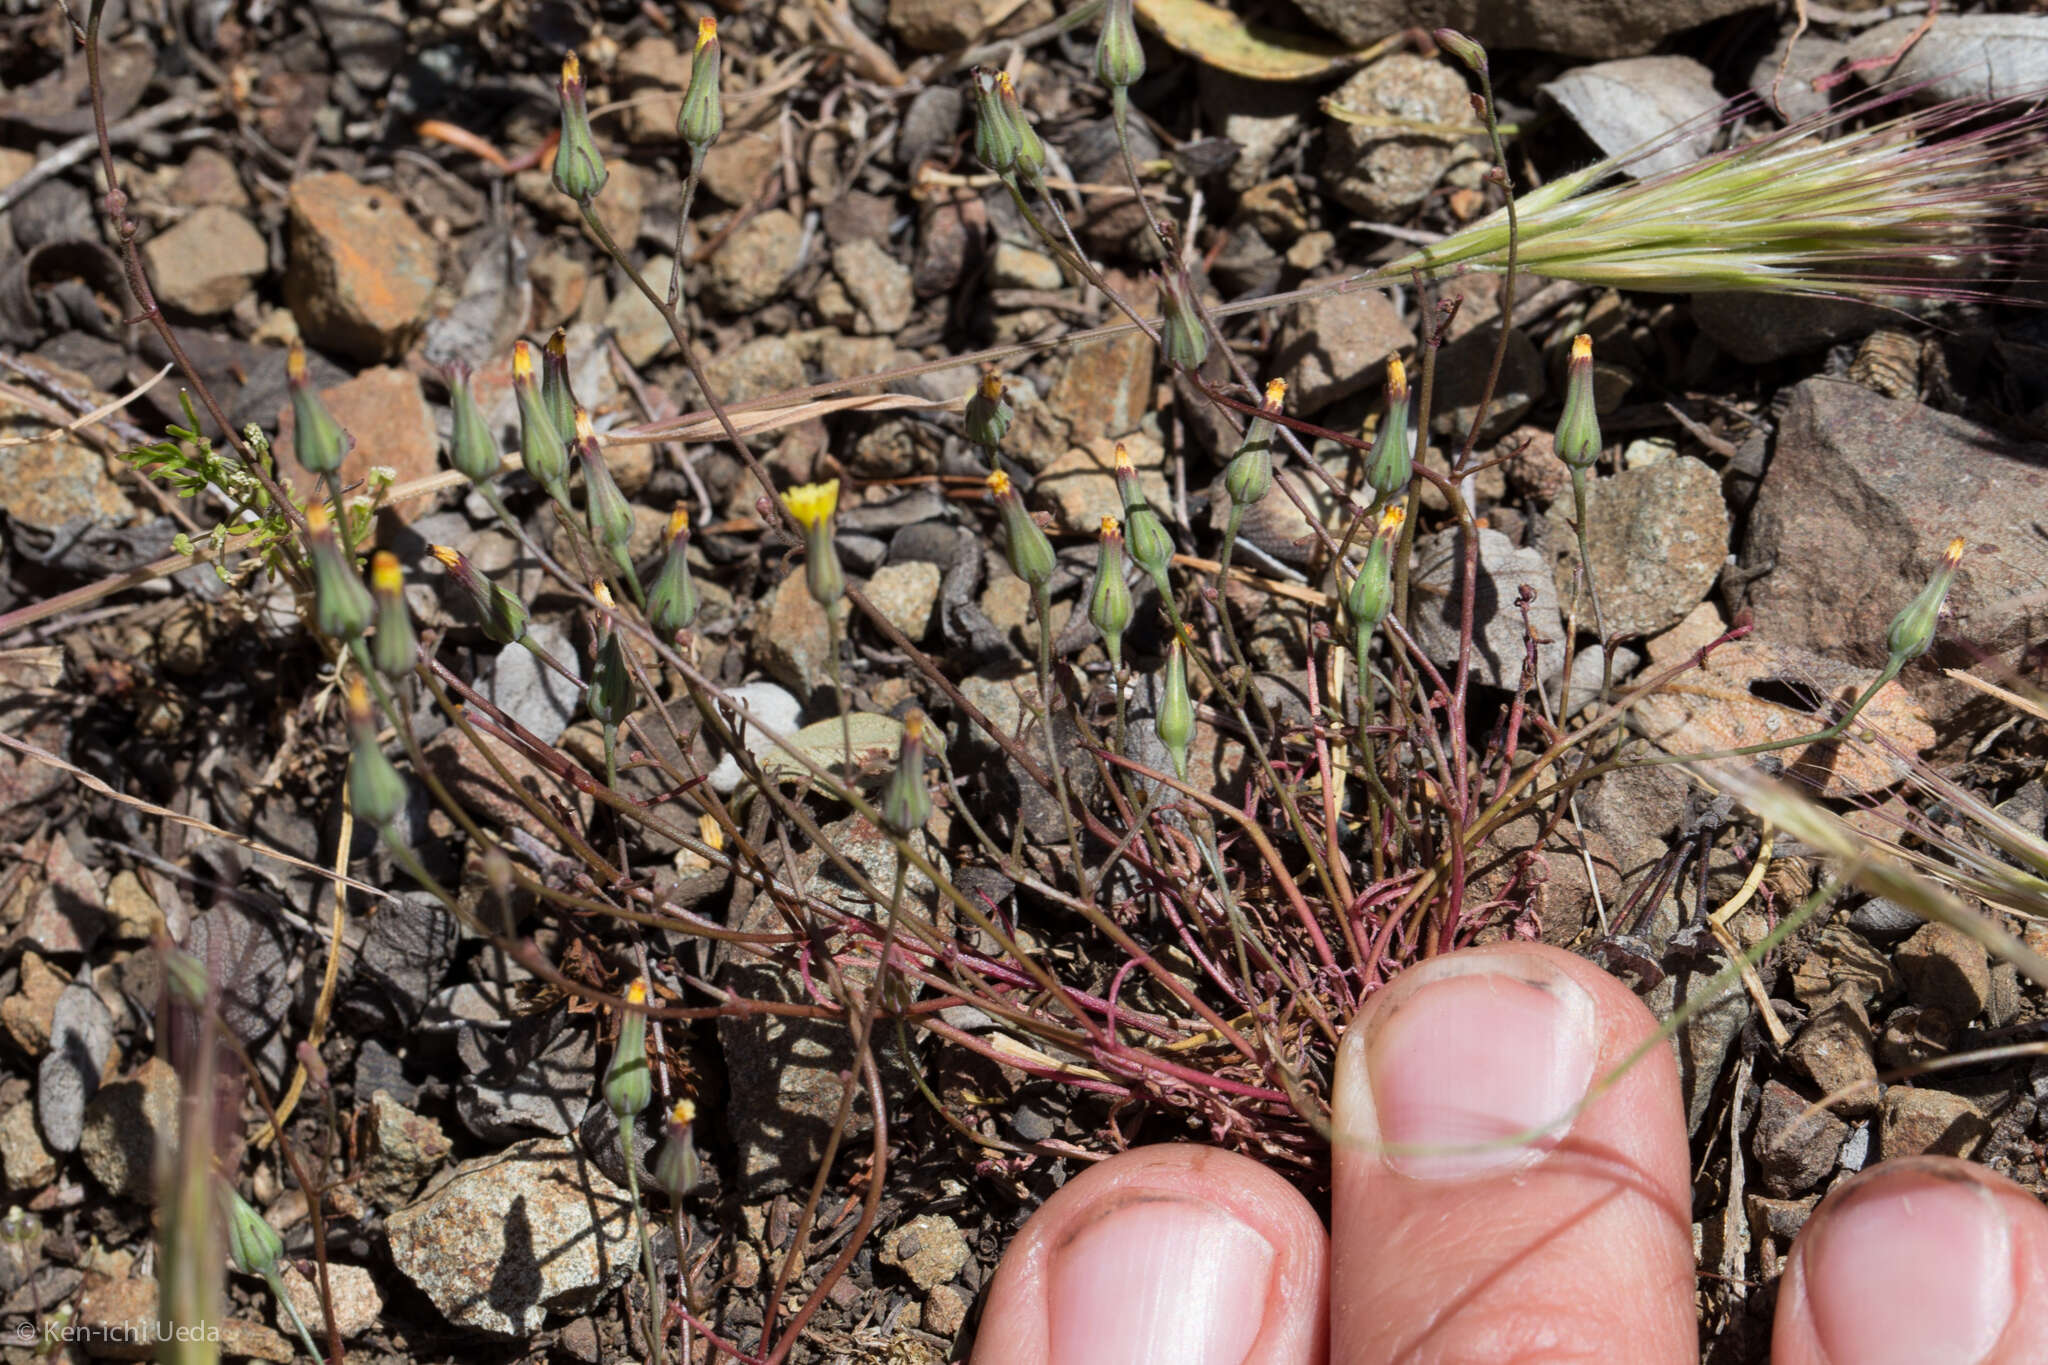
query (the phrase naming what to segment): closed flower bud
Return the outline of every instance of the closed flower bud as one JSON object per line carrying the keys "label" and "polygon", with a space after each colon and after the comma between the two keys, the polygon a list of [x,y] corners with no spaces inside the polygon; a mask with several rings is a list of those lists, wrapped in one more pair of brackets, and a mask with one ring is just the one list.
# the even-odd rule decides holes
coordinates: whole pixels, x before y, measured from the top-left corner
{"label": "closed flower bud", "polygon": [[1274,425],[1269,414],[1278,414],[1285,392],[1285,380],[1275,378],[1266,386],[1264,410],[1249,424],[1245,440],[1225,470],[1225,487],[1233,502],[1240,507],[1253,505],[1265,497],[1272,488],[1272,445]]}
{"label": "closed flower bud", "polygon": [[836,478],[820,483],[799,485],[782,494],[783,507],[804,533],[806,545],[806,584],[813,598],[820,605],[829,608],[845,594],[845,581],[833,537],[833,520],[839,495],[839,482]]}
{"label": "closed flower bud", "polygon": [[1485,74],[1488,69],[1488,60],[1485,50],[1479,43],[1453,28],[1437,28],[1432,35],[1438,47],[1450,54],[1476,74]]}
{"label": "closed flower bud", "polygon": [[413,672],[418,656],[417,641],[403,593],[403,576],[396,556],[387,551],[379,551],[372,557],[371,578],[375,603],[375,630],[371,652],[373,662],[379,673],[393,680]]}
{"label": "closed flower bud", "polygon": [[[603,726],[617,727],[632,713],[635,703],[635,690],[630,669],[617,631],[608,618],[601,621],[595,661],[590,682],[586,688],[585,703],[589,714]],[[616,606],[608,588],[602,581],[592,588],[601,608],[608,612]]]}
{"label": "closed flower bud", "polygon": [[1014,172],[1033,185],[1038,184],[1043,174],[1046,158],[1044,146],[1022,107],[1009,74],[1005,71],[997,75],[997,98],[1017,137],[1017,149],[1013,164]]}
{"label": "closed flower bud", "polygon": [[1208,352],[1209,338],[1202,322],[1175,276],[1168,273],[1161,276],[1162,319],[1161,334],[1162,355],[1170,368],[1191,373],[1199,369]]}
{"label": "closed flower bud", "polygon": [[672,512],[668,525],[666,557],[648,594],[646,610],[649,623],[661,638],[672,641],[677,633],[693,624],[698,612],[700,600],[687,559],[687,548],[689,539],[687,510],[679,503]]}
{"label": "closed flower bud", "polygon": [[304,348],[295,342],[288,355],[287,374],[294,419],[294,452],[299,463],[308,473],[323,476],[337,473],[354,445],[354,438],[340,426],[309,381]]}
{"label": "closed flower bud", "polygon": [[1114,472],[1125,513],[1125,536],[1132,559],[1159,583],[1163,584],[1174,552],[1174,543],[1162,520],[1150,505],[1125,445],[1119,441],[1114,448]]}
{"label": "closed flower bud", "polygon": [[322,503],[313,503],[305,511],[314,576],[314,625],[324,636],[341,641],[353,641],[365,634],[373,623],[374,604],[350,557],[338,542],[327,507]]}
{"label": "closed flower bud", "polygon": [[558,89],[561,112],[561,136],[554,160],[553,181],[556,188],[579,203],[589,203],[601,191],[607,179],[607,171],[590,125],[585,88],[576,54],[572,52],[564,57]]}
{"label": "closed flower bud", "polygon": [[533,347],[521,339],[515,344],[513,362],[513,386],[521,423],[521,451],[523,466],[560,506],[568,507],[567,485],[568,461],[566,439],[568,434],[553,421],[534,373]]}
{"label": "closed flower bud", "polygon": [[1133,0],[1106,0],[1098,42],[1095,62],[1098,78],[1112,90],[1127,88],[1142,78],[1145,71],[1144,53],[1134,20]]}
{"label": "closed flower bud", "polygon": [[1386,410],[1365,461],[1364,475],[1366,483],[1375,491],[1377,500],[1383,502],[1398,495],[1407,487],[1412,475],[1414,440],[1410,430],[1410,391],[1403,363],[1397,355],[1388,359],[1385,387]]}
{"label": "closed flower bud", "polygon": [[965,433],[970,441],[991,450],[998,446],[1012,424],[1014,412],[1006,397],[1006,387],[1001,377],[992,370],[983,375],[967,401],[964,416]]}
{"label": "closed flower bud", "polygon": [[924,778],[925,755],[924,734],[926,718],[922,711],[913,711],[905,721],[898,761],[883,790],[880,803],[880,814],[883,827],[899,837],[906,837],[925,826],[931,815],[932,803]]}
{"label": "closed flower bud", "polygon": [[1887,644],[1893,661],[1900,663],[1916,658],[1930,647],[1934,637],[1941,608],[1966,547],[1964,539],[1956,538],[1950,542],[1935,572],[1926,586],[1894,619],[1888,631]]}
{"label": "closed flower bud", "polygon": [[526,632],[528,613],[518,598],[482,576],[461,553],[447,546],[433,546],[429,552],[448,569],[471,602],[487,638],[500,645],[509,645],[522,639]]}
{"label": "closed flower bud", "polygon": [[447,454],[450,465],[473,483],[481,484],[493,478],[501,468],[501,455],[495,438],[474,397],[471,372],[466,364],[458,362],[449,367],[450,402],[452,417],[452,434]]}
{"label": "closed flower bud", "polygon": [[1122,665],[1121,639],[1132,618],[1132,601],[1125,575],[1125,544],[1116,518],[1105,516],[1101,521],[1097,564],[1089,601],[1089,619],[1103,637],[1106,651],[1114,668]]}
{"label": "closed flower bud", "polygon": [[406,783],[383,752],[377,740],[376,717],[360,678],[352,678],[348,698],[348,722],[351,738],[351,757],[348,779],[351,808],[356,820],[371,828],[381,830],[398,817],[405,807],[407,796]]}
{"label": "closed flower bud", "polygon": [[987,476],[986,484],[1004,520],[1007,558],[1014,572],[1035,588],[1041,588],[1050,581],[1057,559],[1049,540],[1025,507],[1006,473],[998,469]]}
{"label": "closed flower bud", "polygon": [[541,397],[557,432],[566,438],[576,430],[576,415],[580,406],[574,396],[571,384],[566,330],[558,327],[542,349]]}
{"label": "closed flower bud", "polygon": [[[645,1048],[646,1016],[635,1007],[622,1014],[617,1042],[604,1080],[604,1093],[607,1105],[622,1122],[644,1111],[652,1100],[651,1072]],[[628,988],[626,998],[629,1006],[643,1006],[648,998],[645,981],[636,979]]]}
{"label": "closed flower bud", "polygon": [[721,135],[724,121],[720,87],[722,52],[715,19],[706,15],[700,19],[689,79],[678,116],[677,133],[699,158]]}
{"label": "closed flower bud", "polygon": [[1555,435],[1555,454],[1574,470],[1591,469],[1601,453],[1602,437],[1595,405],[1593,365],[1591,337],[1582,334],[1574,338],[1571,349],[1565,398]]}
{"label": "closed flower bud", "polygon": [[1155,724],[1156,734],[1171,756],[1177,778],[1185,781],[1188,774],[1189,748],[1193,737],[1194,715],[1188,690],[1186,664],[1183,642],[1176,637],[1169,645],[1161,694]]}
{"label": "closed flower bud", "polygon": [[587,412],[577,408],[573,418],[577,452],[583,475],[588,523],[593,540],[608,550],[624,569],[630,566],[628,551],[633,529],[633,510],[615,481],[603,456]]}
{"label": "closed flower bud", "polygon": [[702,1178],[701,1163],[694,1145],[693,1133],[696,1105],[685,1097],[675,1102],[665,1126],[664,1139],[653,1164],[654,1184],[672,1201],[679,1201],[699,1185]]}
{"label": "closed flower bud", "polygon": [[1367,552],[1366,559],[1346,594],[1345,607],[1351,621],[1359,650],[1363,650],[1367,639],[1387,615],[1392,603],[1391,574],[1393,555],[1405,514],[1399,504],[1386,509]]}
{"label": "closed flower bud", "polygon": [[280,1275],[280,1263],[284,1248],[281,1235],[223,1178],[220,1183],[225,1207],[228,1248],[232,1262],[240,1273],[261,1275],[267,1280]]}
{"label": "closed flower bud", "polygon": [[997,74],[985,68],[976,67],[973,72],[976,114],[974,140],[975,155],[989,170],[999,175],[1009,175],[1016,165],[1021,139],[1002,103]]}

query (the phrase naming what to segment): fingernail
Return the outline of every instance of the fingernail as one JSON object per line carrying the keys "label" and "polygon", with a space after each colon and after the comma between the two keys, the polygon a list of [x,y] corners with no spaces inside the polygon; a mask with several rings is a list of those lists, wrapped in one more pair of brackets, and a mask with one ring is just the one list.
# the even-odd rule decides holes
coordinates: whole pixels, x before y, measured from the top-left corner
{"label": "fingernail", "polygon": [[[1359,1134],[1384,1144],[1384,1159],[1392,1170],[1421,1179],[1458,1179],[1528,1164],[1557,1143],[1564,1124],[1524,1142],[1512,1139],[1563,1119],[1583,1098],[1590,1083],[1598,1047],[1596,1011],[1591,996],[1565,973],[1540,960],[1491,955],[1444,958],[1411,970],[1389,990],[1399,993],[1375,1010],[1364,1038],[1347,1037],[1345,1050],[1369,1088],[1374,1132]],[[1339,1126],[1351,1110],[1339,1095]]]}
{"label": "fingernail", "polygon": [[1839,1208],[1826,1212],[1803,1256],[1808,1300],[1816,1335],[1829,1361],[1862,1365],[1967,1365],[1982,1360],[1995,1346],[2015,1308],[2010,1228],[1993,1192],[1966,1177],[1939,1177],[1904,1171],[1877,1176],[1847,1194]]}
{"label": "fingernail", "polygon": [[1163,1193],[1119,1204],[1074,1236],[1055,1255],[1048,1280],[1052,1362],[1126,1362],[1131,1365],[1241,1365],[1257,1338],[1264,1317],[1275,1252],[1264,1236],[1217,1205]]}

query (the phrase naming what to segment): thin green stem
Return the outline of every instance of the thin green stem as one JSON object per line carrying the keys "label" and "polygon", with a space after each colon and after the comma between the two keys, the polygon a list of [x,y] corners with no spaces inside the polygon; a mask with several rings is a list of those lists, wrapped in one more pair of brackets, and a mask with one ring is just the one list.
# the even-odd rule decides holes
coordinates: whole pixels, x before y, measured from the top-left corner
{"label": "thin green stem", "polygon": [[271,1292],[292,1323],[309,1355],[315,1362],[325,1359],[322,1351],[315,1345],[313,1337],[284,1285],[281,1273],[273,1271],[265,1276]]}
{"label": "thin green stem", "polygon": [[844,620],[842,603],[834,602],[826,608],[828,643],[828,673],[834,690],[842,738],[843,760],[843,781],[851,785],[856,776],[852,759],[850,733],[850,700],[842,679],[841,649]]}
{"label": "thin green stem", "polygon": [[1112,87],[1112,121],[1125,169],[1149,227],[1164,250],[1171,251],[1171,239],[1154,214],[1142,191],[1142,184],[1128,131],[1130,108],[1127,88],[1122,86]]}
{"label": "thin green stem", "polygon": [[[1037,671],[1043,718],[1045,743],[1070,853],[1077,871],[1082,867],[1079,835],[1074,822],[1064,763],[1057,742],[1054,717],[1055,703],[1052,682],[1052,640],[1049,585],[1042,582],[1033,584],[1034,602],[1038,628],[1038,648]],[[1088,883],[1083,876],[1081,882],[1085,894]]]}
{"label": "thin green stem", "polygon": [[643,1206],[636,1158],[632,1148],[632,1115],[618,1115],[618,1136],[642,1259],[648,1294],[647,1315],[648,1343],[655,1365],[666,1365],[666,1309],[662,1283],[657,1273],[653,1247]]}

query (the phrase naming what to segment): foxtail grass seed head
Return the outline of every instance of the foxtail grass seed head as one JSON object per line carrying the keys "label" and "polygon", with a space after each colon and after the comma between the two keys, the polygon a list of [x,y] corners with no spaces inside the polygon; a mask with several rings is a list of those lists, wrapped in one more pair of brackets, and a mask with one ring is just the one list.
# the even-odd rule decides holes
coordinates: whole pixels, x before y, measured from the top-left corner
{"label": "foxtail grass seed head", "polygon": [[408,795],[404,780],[381,750],[377,737],[376,716],[360,677],[351,679],[348,695],[348,725],[352,741],[348,782],[352,813],[359,822],[373,829],[383,830],[404,810]]}
{"label": "foxtail grass seed head", "polygon": [[314,578],[314,624],[323,635],[342,642],[353,641],[365,634],[373,623],[375,612],[373,600],[346,551],[342,548],[333,528],[331,516],[325,503],[314,502],[305,510]]}
{"label": "foxtail grass seed head", "polygon": [[561,114],[561,135],[553,166],[553,183],[557,189],[580,204],[587,204],[595,198],[607,182],[607,171],[590,125],[585,86],[576,53],[571,52],[564,57],[558,86]]}
{"label": "foxtail grass seed head", "polygon": [[1041,180],[1046,162],[1045,149],[1022,105],[1007,70],[997,75],[998,100],[1016,135],[1018,144],[1012,171],[1035,186]]}
{"label": "foxtail grass seed head", "polygon": [[1007,386],[999,374],[992,370],[984,373],[966,403],[964,415],[965,433],[970,441],[992,451],[999,445],[1013,422],[1014,410],[1007,399]]}
{"label": "foxtail grass seed head", "polygon": [[337,473],[355,443],[353,437],[341,427],[310,382],[304,348],[295,342],[287,357],[287,374],[294,419],[294,452],[300,465],[311,474],[324,476]]}
{"label": "foxtail grass seed head", "polygon": [[1410,390],[1403,362],[1397,354],[1388,358],[1385,385],[1386,410],[1365,461],[1364,478],[1380,500],[1394,497],[1407,487],[1412,476],[1414,438],[1410,429]]}
{"label": "foxtail grass seed head", "polygon": [[[622,1123],[645,1110],[652,1101],[651,1071],[645,1047],[646,1017],[638,1008],[630,1008],[621,1015],[618,1039],[604,1080],[604,1093],[607,1105]],[[644,1006],[649,995],[645,981],[636,979],[628,988],[626,998],[629,1006]]]}
{"label": "foxtail grass seed head", "polygon": [[1126,446],[1119,441],[1114,448],[1114,473],[1125,512],[1125,537],[1132,559],[1157,581],[1163,581],[1174,552],[1173,541],[1162,520],[1150,505]]}
{"label": "foxtail grass seed head", "polygon": [[1189,750],[1193,735],[1194,719],[1187,681],[1187,669],[1183,642],[1176,637],[1169,645],[1155,727],[1158,738],[1168,751],[1177,777],[1185,782],[1189,769]]}
{"label": "foxtail grass seed head", "polygon": [[[602,725],[614,727],[621,725],[632,712],[636,703],[635,687],[620,635],[607,617],[600,622],[600,630],[591,678],[585,693],[585,703],[590,715]],[[607,585],[600,581],[593,586],[593,593],[604,611],[611,612],[615,605]]]}
{"label": "foxtail grass seed head", "polygon": [[413,672],[418,656],[417,640],[403,592],[403,574],[396,556],[380,549],[372,558],[370,575],[375,603],[375,630],[371,650],[372,662],[382,676],[395,680]]}
{"label": "foxtail grass seed head", "polygon": [[1483,75],[1488,72],[1488,59],[1485,50],[1479,43],[1453,28],[1438,28],[1432,35],[1438,47],[1448,53],[1475,73]]}
{"label": "foxtail grass seed head", "polygon": [[566,329],[557,328],[543,348],[541,393],[544,404],[557,431],[565,436],[575,431],[576,415],[580,407],[574,395],[571,382]]}
{"label": "foxtail grass seed head", "polygon": [[1089,599],[1089,619],[1103,637],[1105,649],[1114,667],[1122,667],[1122,635],[1130,623],[1133,612],[1131,596],[1125,577],[1125,543],[1116,518],[1104,516],[1101,521],[1098,548],[1098,559]]}
{"label": "foxtail grass seed head", "polygon": [[1582,334],[1575,337],[1572,343],[1564,404],[1555,433],[1555,454],[1573,470],[1588,470],[1597,462],[1602,448],[1602,436],[1595,406],[1592,344],[1590,336]]}
{"label": "foxtail grass seed head", "polygon": [[653,1165],[654,1184],[673,1202],[681,1200],[701,1183],[702,1175],[700,1160],[694,1144],[693,1131],[696,1107],[693,1101],[685,1098],[676,1101],[664,1126],[664,1138]]}
{"label": "foxtail grass seed head", "polygon": [[263,1217],[226,1179],[220,1179],[227,1234],[227,1247],[233,1264],[239,1273],[259,1275],[267,1281],[279,1276],[284,1247],[281,1236]]}
{"label": "foxtail grass seed head", "polygon": [[1344,604],[1353,627],[1358,649],[1362,651],[1371,634],[1386,617],[1392,605],[1392,562],[1406,513],[1398,504],[1386,509],[1370,545],[1364,562],[1347,591]]}
{"label": "foxtail grass seed head", "polygon": [[1162,324],[1161,328],[1162,352],[1168,365],[1175,370],[1190,373],[1197,371],[1207,356],[1209,343],[1207,331],[1176,276],[1170,272],[1161,274]]}
{"label": "foxtail grass seed head", "polygon": [[883,828],[900,838],[906,838],[915,831],[923,829],[932,814],[932,802],[924,777],[926,716],[915,709],[905,720],[898,761],[881,794],[880,813]]}
{"label": "foxtail grass seed head", "polygon": [[673,640],[678,632],[692,625],[698,613],[700,600],[688,562],[689,523],[687,510],[679,503],[670,514],[666,539],[666,555],[647,597],[648,622],[662,639]]}
{"label": "foxtail grass seed head", "polygon": [[1146,68],[1144,53],[1134,19],[1133,0],[1106,0],[1095,56],[1096,73],[1103,84],[1113,90],[1126,89],[1142,79]]}
{"label": "foxtail grass seed head", "polygon": [[1966,548],[1965,539],[1958,537],[1950,542],[1928,584],[1895,618],[1889,628],[1887,642],[1892,661],[1902,664],[1926,652],[1934,638],[1941,608]]}
{"label": "foxtail grass seed head", "polygon": [[436,545],[429,552],[446,567],[469,599],[487,638],[501,645],[515,643],[525,636],[529,614],[517,597],[486,578],[459,552],[450,547]]}
{"label": "foxtail grass seed head", "polygon": [[503,462],[496,440],[475,399],[470,368],[466,363],[457,362],[449,367],[448,376],[453,431],[447,453],[451,467],[475,484],[483,484],[497,475]]}
{"label": "foxtail grass seed head", "polygon": [[977,66],[972,73],[976,114],[974,136],[974,154],[989,170],[1000,176],[1006,176],[1014,172],[1022,140],[1002,103],[997,72]]}
{"label": "foxtail grass seed head", "polygon": [[722,52],[715,19],[708,15],[700,19],[688,82],[678,116],[677,131],[683,142],[691,148],[694,156],[701,157],[722,133],[724,122],[720,85]]}
{"label": "foxtail grass seed head", "polygon": [[515,343],[512,368],[514,393],[521,421],[521,454],[524,467],[558,503],[567,506],[566,482],[568,471],[567,440],[570,430],[559,427],[551,415],[536,377],[532,346],[523,339]]}
{"label": "foxtail grass seed head", "polygon": [[831,608],[845,594],[845,581],[836,548],[833,527],[840,487],[838,478],[822,482],[799,485],[781,495],[783,507],[804,533],[807,554],[805,568],[807,589],[820,607]]}
{"label": "foxtail grass seed head", "polygon": [[631,540],[634,520],[631,506],[616,483],[603,456],[588,414],[580,408],[573,414],[577,453],[584,478],[587,520],[593,540],[610,551],[616,558],[625,556]]}
{"label": "foxtail grass seed head", "polygon": [[986,483],[1004,522],[1007,558],[1014,572],[1035,588],[1042,588],[1049,582],[1056,564],[1055,553],[1047,537],[1025,506],[1005,472],[997,470],[987,476]]}
{"label": "foxtail grass seed head", "polygon": [[1279,414],[1287,386],[1284,380],[1276,378],[1267,385],[1261,414],[1255,417],[1248,426],[1245,440],[1225,470],[1225,488],[1235,505],[1247,508],[1261,500],[1271,491],[1273,477],[1272,446],[1274,427],[1272,416]]}

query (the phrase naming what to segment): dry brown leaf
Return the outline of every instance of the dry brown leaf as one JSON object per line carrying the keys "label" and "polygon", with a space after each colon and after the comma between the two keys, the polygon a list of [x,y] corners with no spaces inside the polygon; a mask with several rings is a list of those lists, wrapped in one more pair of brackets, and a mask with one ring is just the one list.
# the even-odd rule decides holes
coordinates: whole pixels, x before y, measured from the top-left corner
{"label": "dry brown leaf", "polygon": [[1254,80],[1278,82],[1302,82],[1318,79],[1379,54],[1399,36],[1358,51],[1340,45],[1247,22],[1243,18],[1205,0],[1136,0],[1136,14],[1174,49],[1219,70]]}

